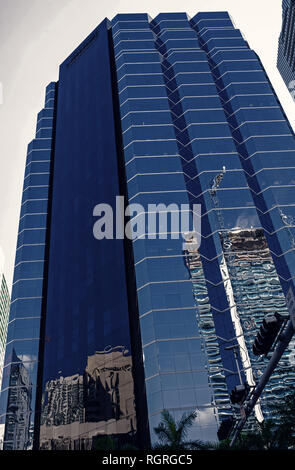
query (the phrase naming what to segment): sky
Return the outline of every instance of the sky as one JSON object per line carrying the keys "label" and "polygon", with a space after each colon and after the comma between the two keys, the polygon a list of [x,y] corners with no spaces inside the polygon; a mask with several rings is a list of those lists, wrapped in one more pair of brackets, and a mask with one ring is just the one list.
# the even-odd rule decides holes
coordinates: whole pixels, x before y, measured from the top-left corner
{"label": "sky", "polygon": [[258,53],[281,103],[292,126],[295,130],[295,104],[276,67],[277,50],[282,18],[281,7],[281,0],[180,0],[135,0],[0,0],[0,97],[3,89],[3,102],[0,106],[0,243],[5,255],[5,274],[9,289],[11,289],[26,155],[27,144],[34,138],[37,114],[43,107],[46,84],[58,80],[59,65],[105,17],[111,19],[118,13],[148,13],[153,17],[162,12],[174,12],[185,11],[191,17],[200,11],[228,11],[233,19],[235,26],[241,30],[250,47]]}

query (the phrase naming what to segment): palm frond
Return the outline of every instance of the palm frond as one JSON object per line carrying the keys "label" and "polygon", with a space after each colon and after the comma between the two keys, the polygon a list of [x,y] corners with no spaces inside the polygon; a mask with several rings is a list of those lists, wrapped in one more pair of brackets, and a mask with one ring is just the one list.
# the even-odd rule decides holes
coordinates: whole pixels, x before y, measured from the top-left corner
{"label": "palm frond", "polygon": [[155,432],[158,436],[160,440],[166,442],[170,443],[170,444],[175,442],[177,438],[177,433],[176,424],[174,419],[172,415],[166,410],[165,409],[162,413],[162,420],[160,424],[156,427],[154,429]]}
{"label": "palm frond", "polygon": [[180,438],[183,438],[187,436],[188,430],[191,427],[197,416],[197,414],[195,411],[188,414],[184,414],[180,420],[177,425],[177,431],[178,433]]}
{"label": "palm frond", "polygon": [[170,430],[167,426],[167,425],[162,422],[158,425],[158,426],[154,428],[154,431],[158,436],[161,442],[162,441],[171,441],[172,437],[173,437]]}

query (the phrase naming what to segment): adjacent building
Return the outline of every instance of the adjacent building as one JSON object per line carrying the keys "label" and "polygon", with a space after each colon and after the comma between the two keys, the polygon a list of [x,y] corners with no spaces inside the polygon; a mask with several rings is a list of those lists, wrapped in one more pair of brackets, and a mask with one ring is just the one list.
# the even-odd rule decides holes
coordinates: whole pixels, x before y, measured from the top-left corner
{"label": "adjacent building", "polygon": [[3,370],[6,341],[8,322],[10,301],[10,297],[9,292],[4,274],[4,255],[0,246],[0,385],[2,382],[2,376]]}
{"label": "adjacent building", "polygon": [[282,30],[279,39],[279,44],[277,64],[280,73],[286,85],[290,91],[295,100],[295,0],[283,0],[282,5],[283,10],[282,17]]}
{"label": "adjacent building", "polygon": [[[48,84],[44,107],[38,115],[36,134],[28,149],[0,410],[1,423],[5,426],[4,449],[92,449],[102,437],[111,436],[119,442],[145,447],[156,440],[153,429],[161,421],[161,412],[167,408],[177,420],[185,413],[197,409],[197,417],[191,431],[190,439],[216,440],[218,427],[224,418],[237,413],[229,399],[232,389],[242,381],[254,386],[268,361],[252,355],[252,343],[265,314],[276,312],[288,317],[285,296],[290,287],[294,290],[295,262],[295,163],[295,143],[294,134],[260,61],[226,12],[203,12],[190,19],[185,13],[159,14],[154,20],[148,14],[119,14],[111,21],[105,19],[60,66],[59,82]],[[284,395],[295,382],[294,350],[290,344],[255,410],[255,419],[261,421],[270,414],[270,405]],[[159,222],[151,233],[147,222],[159,207],[168,206],[171,220],[182,203],[186,208],[186,215],[191,222],[197,206],[201,208],[200,244],[195,244],[195,232],[172,231]],[[110,225],[109,209],[101,210],[101,203],[115,210],[118,195],[136,211],[117,216]],[[131,223],[133,236],[129,240],[122,229],[122,222]],[[106,236],[98,240],[93,227],[98,220]],[[144,228],[139,237],[133,230],[137,224]]]}
{"label": "adjacent building", "polygon": [[[9,292],[4,274],[4,255],[2,250],[0,246],[0,384],[2,383],[2,379],[5,353],[7,332],[9,313],[10,301],[10,297]],[[0,449],[2,445],[3,424],[0,428]]]}

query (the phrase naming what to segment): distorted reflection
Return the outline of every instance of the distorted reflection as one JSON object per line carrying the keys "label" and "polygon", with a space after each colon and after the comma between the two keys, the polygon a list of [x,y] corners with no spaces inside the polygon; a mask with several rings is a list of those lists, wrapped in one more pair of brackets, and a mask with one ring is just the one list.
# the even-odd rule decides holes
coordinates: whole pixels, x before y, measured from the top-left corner
{"label": "distorted reflection", "polygon": [[[248,370],[251,368],[256,383],[265,368],[268,361],[264,356],[255,357],[252,352],[252,345],[264,317],[270,313],[277,312],[284,316],[288,316],[285,298],[269,248],[263,230],[254,229],[236,230],[224,233],[221,237],[226,264],[229,272],[236,310],[240,323],[249,359]],[[275,373],[271,377],[262,395],[261,403],[264,419],[270,414],[269,404],[275,403],[286,393],[286,389],[295,384],[295,369],[292,360],[292,345],[290,344],[279,363]],[[243,356],[246,351],[241,351]]]}
{"label": "distorted reflection", "polygon": [[213,399],[219,418],[225,417],[232,414],[232,409],[229,397],[219,346],[214,323],[214,317],[212,311],[204,273],[200,254],[193,247],[193,242],[191,249],[188,242],[187,246],[186,263],[190,272],[193,286],[193,292],[197,307],[197,318],[200,335],[204,343],[205,354],[207,355],[208,367],[208,381],[214,398]]}
{"label": "distorted reflection", "polygon": [[132,359],[127,350],[123,345],[99,351],[89,357],[83,374],[76,374],[70,377],[60,377],[46,382],[45,389],[42,399],[42,408],[40,438],[40,449],[90,449],[95,448],[95,443],[98,438],[108,435],[119,437],[122,442],[131,442],[136,432],[136,421],[134,397],[134,389],[132,373]]}
{"label": "distorted reflection", "polygon": [[[230,309],[237,339],[239,343],[244,372],[250,385],[254,385],[258,381],[266,366],[268,360],[263,356],[257,357],[252,354],[252,345],[263,319],[265,315],[275,311],[287,317],[288,313],[283,292],[263,230],[259,228],[251,228],[219,232],[223,251],[221,267],[226,270],[225,288]],[[203,338],[208,359],[208,368],[209,382],[212,388],[217,411],[220,418],[229,414],[237,414],[230,402],[224,372],[224,366],[222,362],[215,329],[214,316],[210,302],[201,257],[197,250],[187,250],[186,262],[191,275],[196,303],[198,307],[198,324],[200,333]],[[256,418],[260,420],[271,415],[269,405],[279,400],[290,386],[295,384],[294,344],[290,343],[277,367],[276,374],[272,375],[262,395],[261,402],[261,409],[256,408]],[[252,426],[254,417],[248,421],[248,427]]]}
{"label": "distorted reflection", "polygon": [[30,380],[29,372],[24,365],[13,349],[12,354],[12,360],[9,384],[8,401],[4,440],[5,442],[4,450],[16,449],[26,450],[32,448],[32,439],[31,418],[32,410],[31,406],[32,398],[32,384]]}

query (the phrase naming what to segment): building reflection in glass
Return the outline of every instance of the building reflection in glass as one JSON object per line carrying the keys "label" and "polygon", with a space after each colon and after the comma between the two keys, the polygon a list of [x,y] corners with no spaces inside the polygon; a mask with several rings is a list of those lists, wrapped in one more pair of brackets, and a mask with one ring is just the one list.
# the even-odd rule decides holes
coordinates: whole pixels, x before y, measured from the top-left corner
{"label": "building reflection in glass", "polygon": [[[241,352],[245,372],[250,385],[255,385],[264,371],[269,359],[263,356],[255,357],[252,352],[252,345],[265,315],[275,312],[287,317],[289,313],[287,309],[285,299],[267,242],[262,229],[246,229],[228,232],[221,237],[225,261],[230,277],[233,296],[233,301],[241,328],[241,332],[245,346]],[[271,417],[269,405],[276,403],[285,395],[290,386],[295,384],[295,369],[292,360],[292,344],[290,344],[265,388],[260,401],[263,418]],[[252,384],[249,372],[254,380]]]}
{"label": "building reflection in glass", "polygon": [[[269,249],[262,229],[258,228],[245,229],[219,232],[223,251],[221,268],[224,272],[224,283],[239,348],[244,371],[249,385],[255,386],[266,367],[268,359],[263,356],[255,357],[252,352],[252,345],[264,317],[270,313],[277,312],[284,316],[288,315],[285,299]],[[214,323],[214,315],[211,310],[210,300],[207,289],[201,258],[198,252],[188,249],[186,261],[191,274],[196,302],[198,309],[198,321],[200,332],[203,338],[208,359],[208,371],[209,381],[212,388],[219,419],[231,414],[237,415],[238,411],[230,403],[224,372],[224,366],[221,359]],[[262,395],[260,402],[255,409],[255,415],[259,422],[271,416],[270,405],[279,401],[286,393],[290,386],[295,384],[294,344],[290,343]],[[252,426],[254,422],[252,418],[247,425]]]}
{"label": "building reflection in glass", "polygon": [[233,413],[229,397],[219,346],[214,323],[214,317],[212,311],[204,273],[200,254],[193,247],[193,242],[191,250],[187,241],[186,263],[191,275],[193,290],[197,308],[197,318],[200,335],[203,341],[204,348],[207,356],[208,370],[208,379],[214,400],[215,408],[218,415],[219,419],[225,418]]}
{"label": "building reflection in glass", "polygon": [[107,436],[119,437],[127,442],[132,442],[136,432],[136,419],[134,397],[134,389],[132,373],[132,360],[128,350],[124,346],[108,347],[103,351],[99,351],[89,357],[83,374],[76,374],[70,377],[60,377],[46,382],[42,402],[41,426],[40,431],[40,449],[90,449],[95,448],[95,442],[101,437]]}
{"label": "building reflection in glass", "polygon": [[4,441],[5,441],[4,450],[28,450],[32,448],[32,441],[33,437],[30,423],[32,411],[31,407],[32,395],[32,385],[29,373],[24,364],[19,358],[13,349],[12,354],[12,361],[10,374],[8,398],[7,414],[6,419]]}

